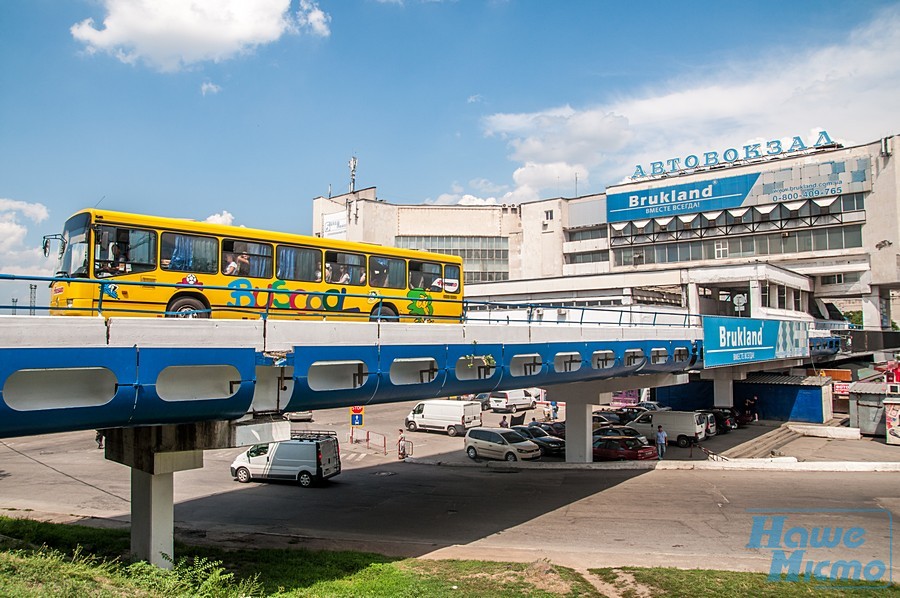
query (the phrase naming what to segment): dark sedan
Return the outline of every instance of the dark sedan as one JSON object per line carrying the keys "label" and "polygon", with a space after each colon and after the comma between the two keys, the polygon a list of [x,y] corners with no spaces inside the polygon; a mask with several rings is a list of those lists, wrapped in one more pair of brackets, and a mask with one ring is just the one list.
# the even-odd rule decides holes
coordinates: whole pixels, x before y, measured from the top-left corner
{"label": "dark sedan", "polygon": [[566,431],[565,422],[539,422],[538,426],[550,435],[563,439],[565,439]]}
{"label": "dark sedan", "polygon": [[614,437],[601,436],[593,438],[593,461],[643,460],[658,459],[656,448],[641,444],[635,437]]}
{"label": "dark sedan", "polygon": [[612,427],[607,427],[595,429],[593,432],[593,437],[604,436],[617,436],[632,437],[638,439],[643,444],[648,444],[647,438],[635,429],[627,426],[610,426]]}
{"label": "dark sedan", "polygon": [[537,444],[543,456],[565,456],[565,440],[549,434],[539,426],[512,426],[512,429],[518,432],[523,436]]}

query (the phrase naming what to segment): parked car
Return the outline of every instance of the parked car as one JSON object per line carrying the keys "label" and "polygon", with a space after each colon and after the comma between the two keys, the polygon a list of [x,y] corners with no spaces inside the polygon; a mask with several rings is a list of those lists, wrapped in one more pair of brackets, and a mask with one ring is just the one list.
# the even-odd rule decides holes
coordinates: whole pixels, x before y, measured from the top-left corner
{"label": "parked car", "polygon": [[519,433],[526,438],[537,444],[541,451],[542,455],[565,456],[565,440],[551,435],[538,426],[513,426],[511,429]]}
{"label": "parked car", "polygon": [[605,415],[595,412],[591,415],[592,423],[592,428],[595,429],[602,427],[606,427],[618,424],[618,421],[614,421]]}
{"label": "parked car", "polygon": [[727,433],[736,427],[736,421],[729,411],[711,409],[707,411],[715,417],[717,434],[722,434]]}
{"label": "parked car", "polygon": [[662,411],[648,411],[641,415],[628,425],[649,438],[654,438],[660,424],[666,432],[669,443],[675,443],[682,448],[686,448],[696,441],[703,441],[706,436],[707,418],[702,414],[694,412],[666,410]]}
{"label": "parked car", "polygon": [[609,427],[604,427],[593,430],[593,437],[604,436],[623,436],[636,438],[643,444],[649,444],[646,437],[633,428],[626,426],[613,426]]}
{"label": "parked car", "polygon": [[706,437],[708,438],[714,436],[718,434],[718,428],[714,414],[708,411],[697,411],[706,418]]}
{"label": "parked car", "polygon": [[296,411],[294,412],[285,412],[283,415],[284,419],[291,421],[304,421],[309,422],[313,421],[313,411]]}
{"label": "parked car", "polygon": [[491,409],[490,400],[491,393],[479,393],[476,395],[466,395],[473,397],[467,400],[475,401],[480,403],[482,411],[486,411]]}
{"label": "parked car", "polygon": [[479,403],[472,401],[460,401],[433,399],[420,402],[412,409],[405,419],[405,427],[412,432],[419,430],[445,431],[452,437],[464,433],[466,429],[482,425],[482,411]]}
{"label": "parked car", "polygon": [[661,405],[658,401],[643,401],[638,403],[638,406],[650,411],[654,411],[671,410],[671,407]]}
{"label": "parked car", "polygon": [[490,393],[490,404],[491,408],[494,412],[507,411],[514,413],[521,409],[534,409],[536,405],[536,399],[525,389],[512,389],[514,390],[496,391]]}
{"label": "parked car", "polygon": [[601,411],[594,411],[591,415],[598,415],[607,421],[608,423],[616,425],[626,423],[620,416],[619,414],[613,411],[603,410]]}
{"label": "parked car", "polygon": [[539,422],[538,426],[550,435],[563,439],[565,439],[566,431],[566,427],[565,422],[558,421],[556,422]]}
{"label": "parked car", "polygon": [[617,410],[617,412],[622,420],[623,423],[627,423],[633,420],[643,413],[647,411],[647,408],[634,406],[632,407],[624,407]]}
{"label": "parked car", "polygon": [[500,459],[510,461],[540,459],[541,451],[537,444],[525,438],[517,432],[509,429],[501,428],[490,428],[478,427],[468,429],[465,439],[465,450],[470,459],[475,459],[479,457]]}
{"label": "parked car", "polygon": [[720,413],[730,418],[730,425],[731,429],[736,429],[743,426],[753,420],[751,415],[744,416],[736,409],[732,407],[715,407],[710,409],[713,413]]}
{"label": "parked car", "polygon": [[256,479],[295,480],[303,487],[308,487],[317,482],[321,482],[341,473],[341,464],[339,446],[336,433],[332,431],[305,431],[292,433],[292,439],[287,441],[258,444],[251,447],[237,456],[230,467],[231,476],[243,483]]}
{"label": "parked car", "polygon": [[641,443],[634,437],[616,437],[600,436],[593,439],[593,461],[641,460],[658,459],[656,448]]}

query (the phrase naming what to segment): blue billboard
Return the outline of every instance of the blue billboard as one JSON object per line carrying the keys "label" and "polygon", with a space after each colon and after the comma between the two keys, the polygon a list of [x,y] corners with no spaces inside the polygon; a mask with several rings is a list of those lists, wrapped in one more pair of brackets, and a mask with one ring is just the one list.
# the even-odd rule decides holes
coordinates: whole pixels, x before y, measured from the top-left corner
{"label": "blue billboard", "polygon": [[729,177],[620,193],[607,194],[607,212],[608,222],[617,222],[671,216],[709,210],[722,210],[741,206],[758,180],[761,173],[754,173]]}
{"label": "blue billboard", "polygon": [[727,317],[703,316],[704,367],[715,367],[799,357],[809,357],[809,326],[806,322]]}

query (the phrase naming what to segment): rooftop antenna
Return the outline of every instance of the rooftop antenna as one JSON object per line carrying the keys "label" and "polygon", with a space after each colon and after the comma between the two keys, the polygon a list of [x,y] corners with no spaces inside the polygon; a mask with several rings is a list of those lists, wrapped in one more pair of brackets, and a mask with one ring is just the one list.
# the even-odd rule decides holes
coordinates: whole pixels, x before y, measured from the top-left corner
{"label": "rooftop antenna", "polygon": [[355,182],[357,162],[357,158],[354,156],[352,156],[349,162],[350,174],[350,179],[349,192],[352,193],[355,191]]}
{"label": "rooftop antenna", "polygon": [[578,197],[578,174],[576,170],[574,177],[575,175],[575,197]]}
{"label": "rooftop antenna", "polygon": [[330,199],[332,196],[332,186],[329,182],[328,189],[328,193],[327,197]]}
{"label": "rooftop antenna", "polygon": [[95,205],[94,208],[95,208],[105,199],[105,195],[101,197]]}

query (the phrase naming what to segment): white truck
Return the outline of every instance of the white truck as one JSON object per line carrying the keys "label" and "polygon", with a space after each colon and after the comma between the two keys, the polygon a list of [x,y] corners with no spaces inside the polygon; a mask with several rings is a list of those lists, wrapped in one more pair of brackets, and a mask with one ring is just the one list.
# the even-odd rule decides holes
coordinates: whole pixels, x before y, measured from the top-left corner
{"label": "white truck", "polygon": [[237,456],[230,467],[232,477],[243,483],[256,479],[293,480],[305,488],[339,474],[341,470],[339,446],[336,431],[304,431],[292,433],[292,439],[287,441],[257,444]]}
{"label": "white truck", "polygon": [[481,403],[476,401],[463,401],[435,399],[420,402],[413,408],[405,420],[405,426],[410,431],[425,430],[446,431],[449,436],[463,435],[470,428],[482,425],[482,412]]}
{"label": "white truck", "polygon": [[703,413],[665,410],[663,411],[646,411],[627,425],[646,437],[651,444],[655,444],[656,435],[658,426],[661,425],[666,433],[669,443],[675,442],[680,448],[686,448],[695,440],[704,440],[706,436],[707,417]]}

